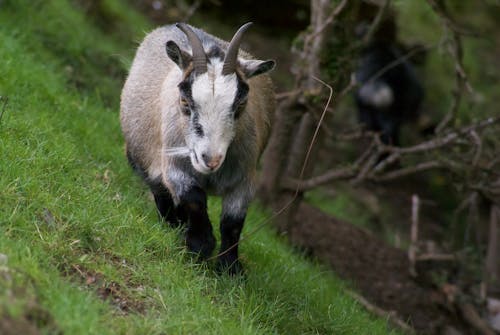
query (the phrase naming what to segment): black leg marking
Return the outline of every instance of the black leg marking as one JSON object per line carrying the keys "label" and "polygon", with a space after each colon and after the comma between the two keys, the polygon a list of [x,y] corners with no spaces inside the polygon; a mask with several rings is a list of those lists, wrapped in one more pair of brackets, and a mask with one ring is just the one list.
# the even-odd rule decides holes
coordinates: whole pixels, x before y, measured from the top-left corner
{"label": "black leg marking", "polygon": [[238,258],[238,245],[245,218],[245,214],[241,217],[225,216],[221,217],[220,231],[221,229],[221,243],[220,256],[218,257],[217,266],[218,271],[223,272],[227,271],[231,275],[239,274],[243,272],[243,268]]}
{"label": "black leg marking", "polygon": [[179,219],[178,213],[178,209],[176,208],[172,197],[168,190],[158,181],[153,182],[149,182],[149,185],[154,197],[158,212],[161,218],[168,222],[171,227],[175,228],[179,227],[183,223]]}
{"label": "black leg marking", "polygon": [[215,238],[212,230],[212,226],[208,217],[207,208],[207,200],[205,192],[200,187],[194,187],[181,197],[180,209],[182,210],[181,215],[182,217],[184,215],[188,222],[186,233],[186,245],[189,251],[198,254],[201,259],[207,259],[212,253],[215,246]]}
{"label": "black leg marking", "polygon": [[171,227],[175,228],[180,226],[181,222],[179,222],[174,203],[169,193],[157,194],[153,193],[156,205],[161,218],[168,222]]}

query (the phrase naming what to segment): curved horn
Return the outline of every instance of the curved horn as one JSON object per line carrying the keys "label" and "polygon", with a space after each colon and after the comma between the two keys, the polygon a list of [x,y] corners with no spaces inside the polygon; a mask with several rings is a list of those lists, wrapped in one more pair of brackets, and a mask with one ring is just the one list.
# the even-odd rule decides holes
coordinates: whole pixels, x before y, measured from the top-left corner
{"label": "curved horn", "polygon": [[234,73],[236,71],[237,59],[240,43],[241,45],[241,39],[244,33],[249,27],[253,22],[248,22],[240,27],[233,37],[230,43],[225,57],[222,71],[222,75],[226,75]]}
{"label": "curved horn", "polygon": [[199,75],[207,72],[207,58],[205,53],[203,47],[202,43],[200,39],[188,25],[184,23],[177,23],[176,25],[187,37],[191,46],[193,55],[192,56],[192,60],[195,72]]}

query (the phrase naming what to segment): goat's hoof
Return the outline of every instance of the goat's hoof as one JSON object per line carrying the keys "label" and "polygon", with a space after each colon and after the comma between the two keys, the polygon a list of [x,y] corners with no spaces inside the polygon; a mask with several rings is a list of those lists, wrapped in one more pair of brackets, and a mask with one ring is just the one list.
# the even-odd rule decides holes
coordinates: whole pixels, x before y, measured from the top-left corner
{"label": "goat's hoof", "polygon": [[211,232],[210,233],[190,234],[189,231],[186,235],[186,245],[188,250],[193,253],[198,255],[198,257],[202,260],[209,258],[213,251],[215,247],[216,242],[215,238]]}
{"label": "goat's hoof", "polygon": [[228,274],[232,276],[239,275],[244,275],[244,269],[241,262],[237,258],[233,257],[224,257],[224,255],[223,255],[218,258],[216,266],[216,271],[221,274],[227,273]]}

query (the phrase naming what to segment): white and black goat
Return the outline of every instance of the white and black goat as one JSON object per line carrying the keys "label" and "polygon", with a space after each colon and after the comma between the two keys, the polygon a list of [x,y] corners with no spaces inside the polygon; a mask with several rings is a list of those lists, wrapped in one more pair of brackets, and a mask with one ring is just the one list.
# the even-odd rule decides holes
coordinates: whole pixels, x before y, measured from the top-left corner
{"label": "white and black goat", "polygon": [[386,38],[377,38],[368,45],[362,52],[356,72],[356,78],[360,85],[354,94],[359,113],[360,122],[369,130],[380,132],[381,142],[390,145],[399,145],[399,130],[402,123],[417,118],[424,95],[424,91],[411,63],[403,58],[403,54],[396,44],[395,39],[384,36]]}
{"label": "white and black goat", "polygon": [[160,215],[173,226],[186,224],[185,241],[188,249],[206,259],[211,255],[215,246],[215,240],[207,212],[207,193],[222,196],[222,213],[220,221],[221,244],[217,267],[236,274],[242,270],[238,257],[238,243],[249,203],[253,197],[257,163],[269,137],[271,116],[275,107],[274,89],[269,76],[265,73],[274,68],[275,62],[271,60],[263,61],[254,59],[251,55],[239,49],[242,36],[251,23],[244,24],[228,43],[201,30],[183,23],[158,28],[147,35],[138,49],[121,95],[121,124],[126,144],[126,151],[130,163],[143,177],[151,189]]}

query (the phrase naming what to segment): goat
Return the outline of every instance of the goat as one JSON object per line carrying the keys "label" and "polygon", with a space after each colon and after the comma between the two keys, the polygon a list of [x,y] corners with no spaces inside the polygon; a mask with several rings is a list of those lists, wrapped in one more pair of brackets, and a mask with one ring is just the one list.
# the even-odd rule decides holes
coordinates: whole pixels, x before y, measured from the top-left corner
{"label": "goat", "polygon": [[242,271],[242,265],[238,258],[238,244],[249,204],[254,194],[257,163],[269,137],[272,113],[275,107],[274,87],[267,72],[274,68],[275,60],[262,61],[239,49],[243,34],[251,23],[241,26],[229,43],[184,23],[179,23],[158,28],[147,35],[138,49],[122,91],[120,117],[129,163],[144,179],[151,189],[160,216],[173,227],[185,226],[185,247],[203,259],[209,258],[215,247],[215,239],[207,212],[207,193],[222,196],[222,211],[220,221],[221,244],[216,268],[234,274]]}
{"label": "goat", "polygon": [[381,133],[381,141],[385,144],[399,146],[399,129],[402,123],[418,116],[419,108],[423,98],[423,89],[416,75],[412,65],[409,61],[401,59],[402,53],[393,41],[379,38],[375,40],[361,52],[361,58],[356,71],[356,79],[361,85],[355,93],[355,99],[358,109],[360,122],[364,125],[366,129]]}

